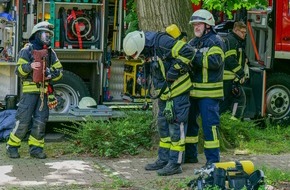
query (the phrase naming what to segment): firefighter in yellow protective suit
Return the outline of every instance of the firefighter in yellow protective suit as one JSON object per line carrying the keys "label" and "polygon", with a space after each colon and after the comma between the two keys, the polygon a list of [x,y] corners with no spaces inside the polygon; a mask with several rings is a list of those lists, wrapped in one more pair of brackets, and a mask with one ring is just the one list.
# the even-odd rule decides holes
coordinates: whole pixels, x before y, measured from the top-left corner
{"label": "firefighter in yellow protective suit", "polygon": [[[31,126],[31,131],[28,140],[30,155],[32,157],[42,159],[46,158],[46,154],[43,152],[44,142],[45,128],[49,115],[49,106],[52,101],[55,104],[56,99],[51,95],[47,95],[49,79],[50,80],[56,81],[62,78],[62,66],[55,53],[50,47],[51,39],[54,35],[53,30],[53,25],[45,21],[43,21],[35,25],[32,30],[32,33],[29,39],[29,43],[25,45],[25,47],[21,49],[18,55],[17,66],[15,72],[21,79],[22,87],[22,95],[18,107],[16,115],[16,124],[9,137],[6,148],[7,155],[11,158],[19,158],[18,148],[20,147],[22,139],[24,138],[30,126]],[[38,51],[44,49],[48,49],[45,56],[47,61],[45,71],[44,82],[37,83],[33,81],[33,72],[37,72],[37,70],[41,69],[41,62],[35,61],[32,51]]]}

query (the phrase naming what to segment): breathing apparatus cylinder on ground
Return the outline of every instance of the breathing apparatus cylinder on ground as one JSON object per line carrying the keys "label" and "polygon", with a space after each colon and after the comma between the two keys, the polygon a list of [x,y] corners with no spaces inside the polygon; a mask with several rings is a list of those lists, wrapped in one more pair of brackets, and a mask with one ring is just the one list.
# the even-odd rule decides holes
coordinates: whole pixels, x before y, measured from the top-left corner
{"label": "breathing apparatus cylinder on ground", "polygon": [[[254,165],[252,161],[246,160],[242,160],[244,161],[239,161],[238,163],[242,165],[244,172],[245,172],[249,175],[253,173],[254,171]],[[228,162],[213,163],[215,164],[213,165],[217,168],[222,168],[226,170],[232,168],[236,168],[237,166],[237,162],[232,161]]]}
{"label": "breathing apparatus cylinder on ground", "polygon": [[201,190],[206,189],[209,187],[219,186],[219,189],[232,189],[239,190],[243,189],[254,190],[258,190],[261,186],[265,185],[264,177],[264,173],[262,170],[258,170],[254,171],[254,165],[251,161],[247,160],[237,161],[224,162],[209,164],[207,166],[195,171],[194,174],[199,176],[191,181],[186,185],[192,190],[197,189]]}

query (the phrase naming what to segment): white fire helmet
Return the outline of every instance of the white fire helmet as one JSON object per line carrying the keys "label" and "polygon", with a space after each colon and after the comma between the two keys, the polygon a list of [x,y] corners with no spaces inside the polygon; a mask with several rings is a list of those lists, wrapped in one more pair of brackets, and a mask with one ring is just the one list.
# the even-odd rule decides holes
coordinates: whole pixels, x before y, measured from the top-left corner
{"label": "white fire helmet", "polygon": [[78,107],[78,108],[82,109],[86,109],[95,108],[97,105],[96,101],[92,98],[90,97],[83,97],[80,101]]}
{"label": "white fire helmet", "polygon": [[127,34],[123,41],[123,45],[124,51],[127,56],[131,56],[132,58],[137,59],[138,58],[140,54],[143,50],[145,46],[145,35],[143,31],[135,31]]}
{"label": "white fire helmet", "polygon": [[211,26],[215,26],[215,21],[213,16],[209,11],[202,9],[198,9],[200,10],[195,11],[192,15],[190,19],[189,24],[195,23],[199,23],[199,22],[207,24]]}
{"label": "white fire helmet", "polygon": [[40,22],[33,27],[29,40],[30,39],[34,36],[34,34],[39,31],[44,31],[49,32],[51,37],[55,36],[54,35],[53,28],[54,30],[54,25],[46,21],[41,21],[43,22]]}

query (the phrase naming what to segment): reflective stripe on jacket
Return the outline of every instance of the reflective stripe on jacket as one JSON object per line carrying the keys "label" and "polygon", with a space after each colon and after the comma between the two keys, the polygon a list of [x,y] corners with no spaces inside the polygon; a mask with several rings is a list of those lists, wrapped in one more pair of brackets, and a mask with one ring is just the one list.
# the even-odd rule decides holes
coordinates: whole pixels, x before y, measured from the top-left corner
{"label": "reflective stripe on jacket", "polygon": [[[179,77],[171,84],[169,89],[168,85],[164,92],[163,91],[160,98],[163,100],[167,100],[167,99],[175,97],[181,94],[190,90],[191,90],[192,86],[190,78],[188,72]],[[158,62],[162,73],[164,77],[165,79],[166,77],[165,70],[163,62],[159,58]],[[158,89],[157,91],[159,91]]]}

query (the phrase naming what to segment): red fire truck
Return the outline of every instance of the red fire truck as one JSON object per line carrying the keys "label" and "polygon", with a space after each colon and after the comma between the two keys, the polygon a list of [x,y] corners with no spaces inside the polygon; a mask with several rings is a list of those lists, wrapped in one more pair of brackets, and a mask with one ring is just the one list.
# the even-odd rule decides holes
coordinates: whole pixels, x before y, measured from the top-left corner
{"label": "red fire truck", "polygon": [[273,1],[270,5],[267,10],[254,10],[248,11],[247,20],[248,29],[247,42],[247,53],[251,67],[251,79],[246,88],[248,100],[247,104],[246,113],[251,116],[269,116],[275,119],[281,120],[288,119],[290,110],[290,0],[282,0],[280,1]]}
{"label": "red fire truck", "polygon": [[[144,90],[137,88],[136,76],[140,68],[140,64],[129,63],[122,59],[111,60],[108,51],[121,51],[121,46],[123,27],[124,8],[125,0],[24,0],[2,0],[1,3],[4,13],[10,13],[14,20],[0,23],[0,101],[5,102],[6,97],[10,98],[17,97],[21,94],[18,80],[14,73],[16,62],[17,53],[29,37],[33,26],[39,21],[46,20],[52,22],[55,26],[54,48],[64,67],[64,76],[62,80],[54,84],[59,101],[58,107],[51,112],[50,120],[55,121],[74,120],[79,113],[71,114],[72,108],[77,107],[80,100],[87,95],[94,98],[98,104],[117,105],[124,102],[124,93],[135,96],[144,96]],[[245,116],[250,118],[265,117],[269,116],[279,120],[287,118],[290,112],[290,63],[290,0],[280,0],[270,4],[267,10],[254,10],[248,11],[247,18],[248,31],[247,40],[247,53],[250,65],[250,78],[245,87],[247,101]],[[137,102],[142,99],[134,98],[126,101]],[[77,27],[81,32],[76,32]]]}

